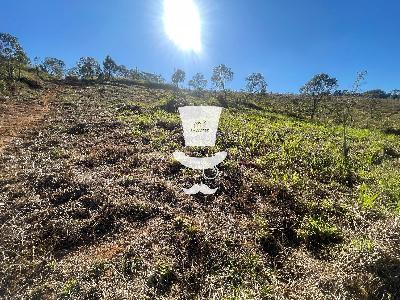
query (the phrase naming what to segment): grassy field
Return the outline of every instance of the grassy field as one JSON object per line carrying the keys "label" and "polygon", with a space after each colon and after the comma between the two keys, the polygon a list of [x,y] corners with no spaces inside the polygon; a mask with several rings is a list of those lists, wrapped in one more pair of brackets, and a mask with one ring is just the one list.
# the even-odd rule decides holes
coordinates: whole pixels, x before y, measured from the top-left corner
{"label": "grassy field", "polygon": [[[19,102],[31,105],[26,95],[33,101],[49,97],[49,108],[40,121],[22,130],[0,152],[0,254],[0,298],[9,299],[400,299],[400,137],[400,101],[382,100],[371,115],[369,99],[358,99],[353,111],[353,123],[349,130],[349,155],[346,161],[342,154],[342,127],[337,121],[334,99],[322,104],[316,120],[307,118],[307,101],[294,95],[272,95],[253,97],[240,93],[229,93],[227,98],[208,92],[201,96],[185,91],[125,83],[76,85],[43,82],[41,88],[33,91],[24,86],[20,86]],[[183,167],[171,158],[173,152],[184,148],[183,134],[177,108],[183,105],[224,105],[215,148],[185,148],[186,153],[201,155],[227,150],[229,156],[220,167],[220,176],[214,181],[204,181],[211,186],[220,188],[214,196],[186,196],[181,189],[202,181],[201,173]],[[10,95],[1,102],[5,106],[16,97]]]}

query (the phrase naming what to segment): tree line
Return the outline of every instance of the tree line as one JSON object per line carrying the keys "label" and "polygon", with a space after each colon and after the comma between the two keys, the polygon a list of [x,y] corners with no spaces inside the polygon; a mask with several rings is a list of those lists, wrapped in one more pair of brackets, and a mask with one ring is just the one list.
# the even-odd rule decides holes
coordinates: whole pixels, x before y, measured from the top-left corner
{"label": "tree line", "polygon": [[[0,33],[0,79],[9,80],[19,79],[21,75],[21,69],[28,67],[33,67],[37,73],[44,72],[55,78],[71,80],[71,79],[108,81],[117,78],[132,80],[141,80],[156,83],[166,83],[166,80],[160,75],[127,68],[126,66],[117,64],[111,56],[107,55],[101,65],[94,57],[81,57],[73,68],[67,69],[65,63],[60,59],[52,57],[46,57],[42,59],[35,57],[32,64],[16,37],[6,33]],[[234,73],[232,69],[223,64],[213,68],[213,73],[210,79],[215,89],[220,90],[226,93],[228,83],[233,80]],[[267,86],[264,76],[260,73],[254,73],[246,78],[246,91],[253,93],[265,93]],[[203,91],[207,89],[208,81],[202,73],[196,73],[188,82],[189,88],[198,91]],[[172,75],[171,82],[175,87],[180,88],[186,77],[186,73],[180,69],[176,69]]]}
{"label": "tree line", "polygon": [[[0,80],[9,80],[21,79],[21,70],[28,67],[33,67],[37,73],[44,72],[55,78],[71,80],[91,80],[108,81],[118,78],[130,80],[140,80],[160,84],[164,84],[168,82],[160,75],[128,68],[126,66],[117,64],[114,59],[107,55],[101,65],[94,57],[81,57],[73,68],[67,69],[65,63],[61,59],[50,57],[46,57],[42,59],[35,57],[32,63],[16,37],[6,33],[0,33]],[[337,79],[324,73],[316,75],[308,82],[300,88],[300,93],[304,95],[312,97],[312,117],[314,116],[319,104],[323,98],[333,95],[336,96],[349,95],[354,91],[338,90],[338,83]],[[213,89],[224,92],[226,98],[227,86],[233,79],[234,73],[231,68],[223,64],[221,64],[213,68],[210,80]],[[243,91],[253,94],[266,94],[268,85],[263,74],[259,73],[253,73],[245,78],[245,88]],[[359,93],[358,95],[364,95],[370,98],[382,99],[389,98],[400,99],[400,90],[396,89],[389,93],[379,89]],[[199,92],[205,91],[208,85],[208,81],[202,73],[196,73],[188,82],[189,89]],[[186,79],[186,74],[184,70],[180,69],[176,69],[171,76],[171,83],[178,88],[183,88],[183,84]]]}

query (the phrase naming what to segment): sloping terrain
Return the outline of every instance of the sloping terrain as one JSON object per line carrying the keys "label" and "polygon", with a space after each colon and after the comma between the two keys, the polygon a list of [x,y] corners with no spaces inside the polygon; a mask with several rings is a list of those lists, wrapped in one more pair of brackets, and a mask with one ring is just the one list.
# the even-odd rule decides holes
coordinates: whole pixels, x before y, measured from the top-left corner
{"label": "sloping terrain", "polygon": [[[351,149],[348,162],[341,157],[341,127],[288,117],[269,111],[268,102],[228,105],[221,118],[217,145],[210,149],[185,148],[177,107],[190,104],[220,105],[221,99],[213,96],[197,97],[185,92],[171,91],[116,84],[61,86],[48,87],[57,92],[52,95],[48,111],[40,123],[34,124],[9,142],[0,152],[0,254],[0,296],[6,299],[400,299],[400,142],[398,136],[373,129],[350,129]],[[172,152],[183,150],[194,155],[202,155],[227,149],[229,157],[220,167],[221,173],[217,180],[205,182],[219,189],[215,196],[186,196],[181,189],[202,180],[200,173],[188,170],[172,159]],[[36,97],[41,100],[46,94],[45,88]]]}
{"label": "sloping terrain", "polygon": [[48,107],[49,99],[54,97],[56,91],[49,89],[42,96],[38,97],[38,92],[27,90],[31,93],[27,95],[22,95],[23,101],[14,98],[10,99],[3,99],[0,103],[0,150],[14,137],[17,136],[24,130],[33,126],[40,121],[48,111]]}

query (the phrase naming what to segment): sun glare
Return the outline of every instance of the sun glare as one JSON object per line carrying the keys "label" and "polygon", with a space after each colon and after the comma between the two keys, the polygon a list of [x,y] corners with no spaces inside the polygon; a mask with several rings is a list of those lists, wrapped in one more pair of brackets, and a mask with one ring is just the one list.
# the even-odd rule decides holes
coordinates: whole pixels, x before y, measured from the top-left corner
{"label": "sun glare", "polygon": [[165,31],[169,38],[181,49],[187,51],[193,51],[197,53],[201,52],[201,23],[199,11],[197,6],[193,0],[164,0],[164,13],[163,18]]}

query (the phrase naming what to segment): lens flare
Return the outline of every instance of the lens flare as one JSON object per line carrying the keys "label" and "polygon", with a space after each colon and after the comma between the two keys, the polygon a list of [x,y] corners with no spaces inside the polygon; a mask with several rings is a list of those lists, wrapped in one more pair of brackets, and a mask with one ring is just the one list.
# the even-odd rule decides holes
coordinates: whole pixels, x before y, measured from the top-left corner
{"label": "lens flare", "polygon": [[164,0],[164,8],[163,19],[165,31],[170,40],[171,40],[180,48],[185,51],[192,51],[197,53],[201,52],[201,23],[199,11],[197,6],[193,0]]}

